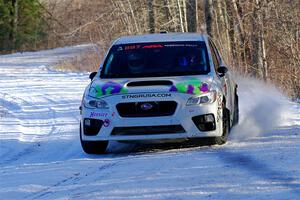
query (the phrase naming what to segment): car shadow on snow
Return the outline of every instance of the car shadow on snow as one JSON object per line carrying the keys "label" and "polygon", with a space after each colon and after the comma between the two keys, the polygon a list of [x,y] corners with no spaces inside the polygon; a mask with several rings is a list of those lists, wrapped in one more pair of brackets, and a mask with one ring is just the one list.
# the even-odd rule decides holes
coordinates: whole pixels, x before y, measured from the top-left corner
{"label": "car shadow on snow", "polygon": [[[268,155],[268,151],[273,151],[273,147],[278,143],[277,149],[283,149],[288,148],[292,152],[298,151],[298,148],[294,148],[297,144],[297,140],[299,140],[300,130],[300,126],[297,124],[294,125],[286,126],[281,126],[276,128],[271,131],[267,131],[253,136],[254,137],[243,135],[240,137],[236,137],[236,134],[228,138],[234,143],[238,143],[243,142],[249,149],[250,154],[253,150],[260,153],[258,149],[254,149],[256,144],[262,145],[264,144],[265,146],[262,150],[260,159],[265,157],[267,160],[259,159],[248,153],[245,153],[244,150],[240,151],[239,152],[239,148],[234,150],[230,148],[230,145],[225,148],[221,148],[216,154],[220,160],[234,168],[241,169],[255,176],[263,179],[271,183],[269,185],[281,186],[290,190],[299,197],[300,195],[300,181],[299,172],[296,172],[296,177],[293,171],[288,168],[291,167],[297,168],[295,166],[291,166],[291,163],[284,163],[284,159],[276,160],[272,161],[272,154]],[[299,164],[299,159],[294,156],[294,154],[297,155],[297,153],[285,155],[281,156],[286,159],[295,159],[290,161],[295,165]],[[271,149],[270,149],[265,145],[270,145]],[[278,169],[280,167],[284,168],[282,170]],[[275,151],[270,153],[276,153]]]}
{"label": "car shadow on snow", "polygon": [[99,160],[103,159],[120,158],[130,156],[138,156],[144,154],[168,151],[171,150],[180,150],[184,149],[189,150],[189,148],[204,146],[203,142],[189,141],[181,143],[148,144],[128,144],[124,143],[110,142],[114,144],[108,149],[108,153],[100,155],[94,155],[86,154],[81,148],[79,139],[75,138],[68,138],[64,139],[60,138],[54,138],[50,140],[42,141],[21,141],[18,139],[1,139],[0,146],[0,157],[3,156],[0,160],[0,166],[5,166],[19,164],[29,164],[59,162],[63,162],[71,160],[84,159],[92,159]]}
{"label": "car shadow on snow", "polygon": [[290,190],[298,196],[300,196],[300,187],[299,178],[294,177],[291,175],[292,171],[282,171],[276,170],[271,167],[267,164],[260,160],[255,159],[255,158],[248,154],[247,155],[235,151],[235,152],[230,151],[230,150],[223,149],[216,154],[221,160],[222,160],[226,163],[229,163],[233,168],[237,167],[235,168],[241,169],[253,175],[254,176],[261,178],[270,182],[270,185],[274,184],[274,186],[281,186],[286,188]]}
{"label": "car shadow on snow", "polygon": [[110,145],[107,152],[108,155],[126,155],[131,154],[129,155],[140,154],[144,154],[156,152],[160,152],[172,150],[179,150],[192,148],[199,147],[209,147],[210,143],[210,141],[205,138],[201,138],[203,139],[192,140],[188,140],[183,142],[165,143],[151,143],[147,144],[140,143],[142,144],[134,143],[123,143],[115,142],[111,145],[110,143]]}
{"label": "car shadow on snow", "polygon": [[[292,191],[295,195],[300,196],[300,179],[298,171],[294,172],[290,168],[299,169],[296,166],[299,162],[295,152],[299,150],[297,146],[299,140],[300,130],[299,118],[294,118],[288,119],[288,124],[290,125],[274,127],[274,117],[281,117],[282,111],[277,115],[275,115],[272,109],[270,110],[273,116],[270,116],[270,112],[266,112],[263,108],[261,109],[264,113],[257,118],[258,115],[255,111],[253,116],[247,116],[248,121],[244,121],[234,128],[229,139],[233,141],[233,143],[238,143],[243,142],[249,149],[248,153],[241,149],[237,148],[231,149],[230,145],[220,149],[216,154],[219,159],[225,163],[230,165],[232,169],[236,168],[247,172],[255,177],[261,178],[270,183],[270,186],[280,186]],[[278,148],[283,150],[288,148],[292,154],[282,155],[286,160],[292,162],[285,163],[283,159],[273,161],[272,157]],[[260,154],[259,159],[254,155],[249,154],[253,151]],[[255,145],[261,146],[264,145],[261,152],[257,149]],[[252,123],[246,124],[249,120],[249,118],[256,123]],[[255,132],[254,128],[258,128],[257,133],[252,134]],[[267,120],[262,118],[263,115]],[[267,160],[263,160],[264,157]]]}

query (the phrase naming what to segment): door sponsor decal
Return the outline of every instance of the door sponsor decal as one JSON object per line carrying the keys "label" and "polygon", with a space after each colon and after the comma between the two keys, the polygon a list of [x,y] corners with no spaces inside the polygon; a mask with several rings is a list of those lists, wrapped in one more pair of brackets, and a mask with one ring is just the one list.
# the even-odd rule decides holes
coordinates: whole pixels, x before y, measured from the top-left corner
{"label": "door sponsor decal", "polygon": [[222,103],[223,103],[222,99],[222,95],[220,93],[218,96],[217,103],[218,101],[217,115],[217,121],[218,123],[220,119],[221,121],[222,109]]}

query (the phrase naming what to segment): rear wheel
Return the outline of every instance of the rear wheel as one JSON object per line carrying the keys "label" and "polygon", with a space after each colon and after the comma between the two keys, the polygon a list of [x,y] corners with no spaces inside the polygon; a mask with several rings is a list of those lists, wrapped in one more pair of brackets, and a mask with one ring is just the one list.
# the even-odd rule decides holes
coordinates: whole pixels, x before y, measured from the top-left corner
{"label": "rear wheel", "polygon": [[83,141],[82,138],[81,123],[80,126],[80,140],[83,151],[88,154],[104,154],[106,151],[108,145],[108,141]]}

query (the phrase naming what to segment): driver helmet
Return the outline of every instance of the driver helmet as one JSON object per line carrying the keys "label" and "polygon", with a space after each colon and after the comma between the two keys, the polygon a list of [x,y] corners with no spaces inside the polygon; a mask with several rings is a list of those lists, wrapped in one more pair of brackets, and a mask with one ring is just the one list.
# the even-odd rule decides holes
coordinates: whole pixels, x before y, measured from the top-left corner
{"label": "driver helmet", "polygon": [[140,54],[137,53],[133,53],[128,55],[128,66],[132,73],[140,73],[142,72],[144,67],[144,63],[143,56]]}

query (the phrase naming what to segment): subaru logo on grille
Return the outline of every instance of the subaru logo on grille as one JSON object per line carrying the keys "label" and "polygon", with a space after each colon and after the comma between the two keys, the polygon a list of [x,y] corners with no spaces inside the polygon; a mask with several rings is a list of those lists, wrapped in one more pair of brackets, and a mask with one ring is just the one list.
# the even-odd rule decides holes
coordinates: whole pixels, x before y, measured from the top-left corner
{"label": "subaru logo on grille", "polygon": [[144,103],[141,105],[141,109],[144,110],[149,110],[153,108],[153,105],[149,103]]}

